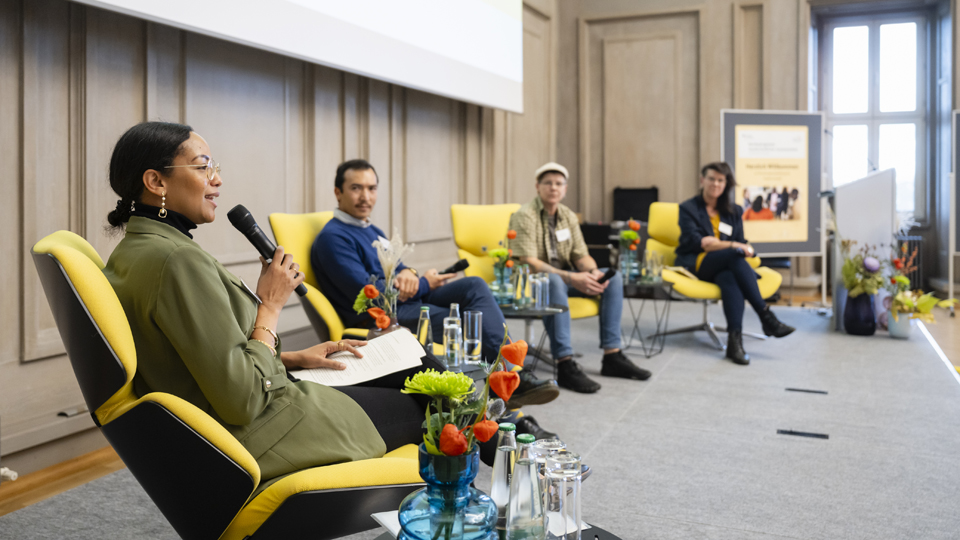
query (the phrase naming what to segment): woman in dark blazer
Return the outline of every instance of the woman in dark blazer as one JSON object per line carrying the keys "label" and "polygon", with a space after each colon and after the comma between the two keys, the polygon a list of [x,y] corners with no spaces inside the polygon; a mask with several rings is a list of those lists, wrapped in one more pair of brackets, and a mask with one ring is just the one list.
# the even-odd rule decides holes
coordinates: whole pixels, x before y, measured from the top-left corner
{"label": "woman in dark blazer", "polygon": [[288,378],[287,369],[322,367],[343,370],[343,364],[326,356],[345,349],[357,354],[362,341],[327,342],[302,351],[284,351],[276,334],[279,314],[294,288],[304,280],[298,264],[279,246],[271,263],[264,262],[254,289],[232,274],[193,240],[190,230],[214,220],[222,181],[206,141],[186,125],[151,122],[136,125],[124,134],[115,147],[110,164],[110,184],[121,200],[107,218],[111,226],[126,232],[104,269],[129,319],[139,362],[133,385],[139,396],[156,390],[177,395],[206,412],[233,434],[258,462],[263,480],[314,466],[379,457],[387,451],[409,443],[418,444],[422,439],[423,402],[399,391],[404,371],[361,387],[334,388]]}
{"label": "woman in dark blazer", "polygon": [[679,209],[680,240],[676,252],[676,264],[684,267],[696,274],[699,279],[715,283],[720,287],[722,302],[727,324],[728,338],[726,357],[741,365],[749,365],[749,358],[742,346],[742,322],[744,310],[744,300],[748,301],[760,317],[764,333],[769,336],[783,337],[793,332],[794,328],[781,323],[767,306],[760,294],[755,273],[745,258],[755,256],[754,250],[744,238],[741,207],[732,203],[736,185],[732,169],[726,163],[718,162],[705,165],[701,171],[700,194],[682,203]]}

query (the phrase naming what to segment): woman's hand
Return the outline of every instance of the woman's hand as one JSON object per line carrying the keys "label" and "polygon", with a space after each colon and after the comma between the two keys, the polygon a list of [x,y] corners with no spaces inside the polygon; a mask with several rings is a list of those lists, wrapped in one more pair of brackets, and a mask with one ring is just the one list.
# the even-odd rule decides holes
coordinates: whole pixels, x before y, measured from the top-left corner
{"label": "woman's hand", "polygon": [[323,368],[338,370],[346,369],[346,364],[338,360],[327,358],[331,354],[342,351],[348,351],[360,358],[364,357],[358,348],[366,345],[365,341],[347,339],[336,342],[327,342],[303,350],[286,353],[282,353],[281,358],[287,369],[300,369]]}
{"label": "woman's hand", "polygon": [[293,255],[285,254],[282,246],[278,246],[270,263],[268,263],[261,257],[262,268],[256,291],[264,306],[277,313],[282,309],[293,290],[303,282],[305,275],[299,272],[300,265],[293,261]]}

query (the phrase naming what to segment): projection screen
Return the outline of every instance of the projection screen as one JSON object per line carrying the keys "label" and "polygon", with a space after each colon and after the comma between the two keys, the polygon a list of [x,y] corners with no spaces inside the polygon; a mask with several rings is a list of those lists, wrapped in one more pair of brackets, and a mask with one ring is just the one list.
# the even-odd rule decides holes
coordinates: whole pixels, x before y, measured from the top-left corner
{"label": "projection screen", "polygon": [[369,77],[475,104],[522,113],[523,51],[522,0],[124,0],[75,0],[85,4],[301,59]]}

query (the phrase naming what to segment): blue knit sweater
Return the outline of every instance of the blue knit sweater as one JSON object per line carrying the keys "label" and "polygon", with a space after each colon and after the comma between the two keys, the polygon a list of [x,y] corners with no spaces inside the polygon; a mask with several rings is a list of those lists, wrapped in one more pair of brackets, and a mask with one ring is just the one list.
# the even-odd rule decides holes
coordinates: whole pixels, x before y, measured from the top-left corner
{"label": "blue knit sweater", "polygon": [[[331,219],[325,226],[313,244],[311,252],[311,263],[322,292],[329,300],[342,320],[348,324],[357,324],[358,316],[353,310],[353,303],[361,289],[370,282],[370,275],[376,276],[376,286],[382,292],[384,288],[384,273],[372,243],[380,237],[386,238],[382,230],[375,226],[363,228],[347,224],[337,219]],[[418,293],[408,301],[417,301],[430,290],[427,280],[421,276]],[[397,271],[407,267],[401,263]]]}

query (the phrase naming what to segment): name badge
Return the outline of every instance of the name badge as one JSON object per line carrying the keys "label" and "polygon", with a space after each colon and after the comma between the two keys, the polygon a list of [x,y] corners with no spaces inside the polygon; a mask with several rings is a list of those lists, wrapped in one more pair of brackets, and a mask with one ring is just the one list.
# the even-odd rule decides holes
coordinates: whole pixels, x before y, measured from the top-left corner
{"label": "name badge", "polygon": [[256,293],[246,284],[242,278],[240,278],[240,282],[247,293],[249,294],[256,300],[257,304],[262,304],[262,301]]}
{"label": "name badge", "polygon": [[724,235],[731,236],[733,231],[732,225],[720,221],[718,229],[720,233]]}
{"label": "name badge", "polygon": [[569,228],[565,228],[556,231],[557,242],[563,242],[571,239],[571,233]]}

